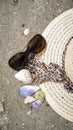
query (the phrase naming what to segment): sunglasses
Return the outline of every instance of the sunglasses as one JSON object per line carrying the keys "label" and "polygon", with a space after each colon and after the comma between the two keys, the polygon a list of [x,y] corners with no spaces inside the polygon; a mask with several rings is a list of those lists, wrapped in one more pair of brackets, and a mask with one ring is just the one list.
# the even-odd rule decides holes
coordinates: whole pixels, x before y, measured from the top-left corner
{"label": "sunglasses", "polygon": [[19,52],[14,55],[10,58],[8,62],[9,66],[17,71],[22,70],[20,69],[25,69],[23,68],[27,65],[28,61],[28,56],[30,53],[37,54],[41,52],[46,46],[46,40],[39,34],[38,34],[34,36],[28,43],[26,51],[22,52]]}

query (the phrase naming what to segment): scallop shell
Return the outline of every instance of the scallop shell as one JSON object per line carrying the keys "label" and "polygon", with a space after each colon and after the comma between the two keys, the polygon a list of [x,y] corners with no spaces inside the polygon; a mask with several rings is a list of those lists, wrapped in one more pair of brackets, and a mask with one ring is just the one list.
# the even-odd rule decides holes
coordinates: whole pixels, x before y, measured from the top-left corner
{"label": "scallop shell", "polygon": [[33,82],[33,79],[30,72],[28,71],[30,70],[24,69],[20,70],[19,72],[15,74],[15,78],[19,80],[20,81],[24,82],[25,85],[30,84]]}
{"label": "scallop shell", "polygon": [[40,87],[39,86],[35,86],[28,85],[21,87],[19,90],[19,95],[24,98],[29,97],[27,96],[32,96],[36,91],[40,90]]}
{"label": "scallop shell", "polygon": [[34,108],[39,108],[42,104],[43,102],[39,100],[38,100],[34,102],[33,102],[31,107]]}
{"label": "scallop shell", "polygon": [[36,99],[34,97],[30,96],[29,96],[25,99],[24,103],[26,104],[34,102]]}

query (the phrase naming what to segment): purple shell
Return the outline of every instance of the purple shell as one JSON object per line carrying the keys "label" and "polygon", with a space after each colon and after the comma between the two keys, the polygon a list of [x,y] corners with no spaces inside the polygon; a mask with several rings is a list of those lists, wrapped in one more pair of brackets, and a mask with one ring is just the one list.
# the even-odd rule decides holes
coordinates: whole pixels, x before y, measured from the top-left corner
{"label": "purple shell", "polygon": [[38,100],[33,102],[31,107],[34,108],[38,108],[42,105],[42,101]]}
{"label": "purple shell", "polygon": [[24,86],[19,89],[19,95],[24,98],[29,97],[27,96],[32,96],[35,92],[39,90],[41,88],[38,86],[34,86],[26,85],[28,86]]}

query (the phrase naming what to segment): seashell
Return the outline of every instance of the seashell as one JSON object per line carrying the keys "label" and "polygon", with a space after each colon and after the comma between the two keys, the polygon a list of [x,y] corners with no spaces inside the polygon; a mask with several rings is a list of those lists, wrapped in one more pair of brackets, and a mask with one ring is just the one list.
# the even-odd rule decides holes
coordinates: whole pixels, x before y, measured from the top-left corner
{"label": "seashell", "polygon": [[25,99],[24,103],[26,104],[34,102],[36,99],[34,97],[30,96],[29,96]]}
{"label": "seashell", "polygon": [[40,90],[41,91],[37,91],[34,96],[36,100],[42,100],[43,101],[45,97],[44,93]]}
{"label": "seashell", "polygon": [[28,35],[29,33],[29,29],[27,27],[24,31],[24,35]]}
{"label": "seashell", "polygon": [[4,110],[4,106],[3,102],[0,102],[0,112],[1,114]]}
{"label": "seashell", "polygon": [[28,71],[30,70],[24,69],[21,70],[17,73],[15,74],[15,78],[18,79],[18,80],[24,82],[27,86],[27,84],[31,84],[33,81],[33,79],[30,72]]}
{"label": "seashell", "polygon": [[34,102],[33,102],[31,107],[34,108],[38,108],[42,105],[42,101],[38,100]]}
{"label": "seashell", "polygon": [[21,87],[19,90],[19,95],[24,98],[29,97],[27,96],[32,96],[36,91],[40,90],[40,87],[39,86],[35,86],[28,85]]}

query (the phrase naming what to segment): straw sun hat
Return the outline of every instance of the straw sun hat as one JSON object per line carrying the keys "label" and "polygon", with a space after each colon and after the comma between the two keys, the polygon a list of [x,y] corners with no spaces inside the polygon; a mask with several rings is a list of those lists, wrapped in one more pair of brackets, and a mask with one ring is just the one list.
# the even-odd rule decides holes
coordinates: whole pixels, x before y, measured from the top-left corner
{"label": "straw sun hat", "polygon": [[[50,63],[55,63],[61,67],[63,66],[63,59],[64,61],[64,65],[67,76],[69,77],[72,82],[73,82],[73,37],[73,9],[69,9],[71,10],[66,11],[56,18],[47,26],[42,35],[44,36],[47,42],[47,48],[44,54],[40,57],[44,63],[45,62],[48,66],[49,64]],[[53,109],[61,116],[66,119],[72,122],[73,122],[73,93],[67,91],[64,87],[63,83],[59,83],[49,82],[50,81],[40,84],[40,86],[43,92],[45,93],[47,102],[48,102]]]}

